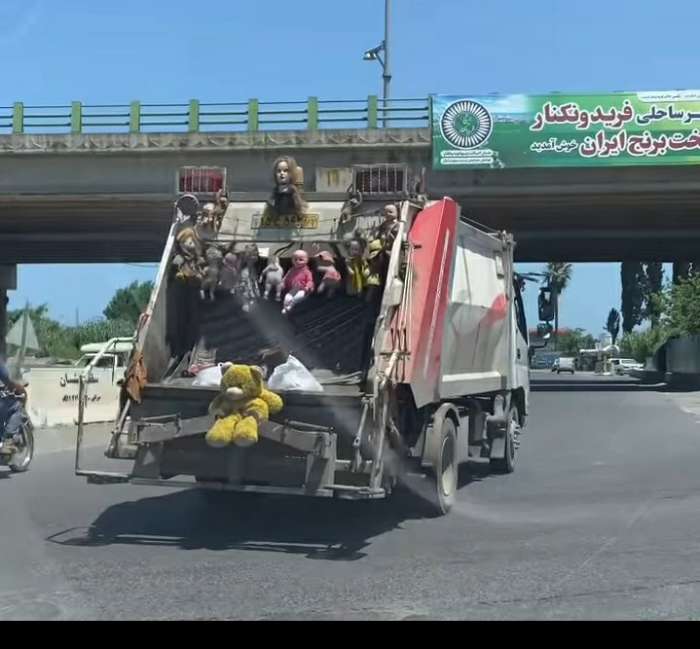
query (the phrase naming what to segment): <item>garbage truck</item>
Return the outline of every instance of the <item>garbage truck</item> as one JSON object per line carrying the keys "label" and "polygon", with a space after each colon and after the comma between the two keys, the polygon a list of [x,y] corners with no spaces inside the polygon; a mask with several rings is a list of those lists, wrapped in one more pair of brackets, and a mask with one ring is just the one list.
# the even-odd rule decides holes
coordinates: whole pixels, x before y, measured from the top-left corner
{"label": "garbage truck", "polygon": [[[529,408],[528,336],[520,285],[513,269],[514,239],[509,233],[485,229],[465,216],[455,199],[429,197],[420,174],[386,165],[351,168],[353,183],[336,201],[304,194],[301,182],[291,189],[292,199],[249,197],[240,191],[228,202],[224,179],[206,192],[181,180],[151,299],[138,324],[128,370],[122,381],[119,406],[105,455],[128,463],[128,471],[89,470],[83,466],[84,405],[89,397],[91,367],[99,362],[99,353],[81,375],[75,472],[91,483],[130,483],[227,492],[277,494],[349,499],[379,499],[405,488],[438,515],[447,514],[456,501],[459,465],[476,461],[503,475],[513,472]],[[259,440],[250,446],[210,447],[206,436],[217,416],[210,406],[222,390],[217,379],[231,362],[257,368],[283,403],[282,409],[259,422]],[[196,281],[183,281],[183,242],[194,230],[200,243],[219,248],[233,264],[234,288],[217,278],[211,292]],[[315,284],[299,303],[278,301],[274,288],[267,296],[260,278],[269,265],[277,263],[284,275],[295,263],[302,250]],[[219,210],[214,227],[205,227],[214,204]],[[286,368],[287,383],[272,381]],[[248,283],[243,295],[238,291],[244,274]],[[214,382],[201,379],[213,371]]]}

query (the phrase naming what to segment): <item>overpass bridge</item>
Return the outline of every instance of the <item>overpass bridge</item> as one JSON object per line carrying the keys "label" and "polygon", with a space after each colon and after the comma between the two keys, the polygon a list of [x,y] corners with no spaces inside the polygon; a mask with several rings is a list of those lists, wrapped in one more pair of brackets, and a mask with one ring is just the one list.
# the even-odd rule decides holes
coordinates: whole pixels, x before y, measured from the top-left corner
{"label": "overpass bridge", "polygon": [[292,154],[304,168],[308,198],[338,198],[338,194],[323,193],[318,185],[323,169],[386,162],[426,168],[428,193],[455,197],[470,217],[489,226],[513,231],[517,240],[516,258],[521,261],[563,261],[680,260],[695,259],[700,241],[700,220],[696,212],[700,193],[700,170],[695,167],[667,167],[471,170],[443,172],[431,170],[430,99],[381,100],[374,96],[358,101],[321,101],[313,97],[303,102],[247,102],[207,105],[194,100],[184,104],[85,105],[77,102],[64,106],[38,107],[18,103],[0,110],[0,258],[3,264],[27,263],[157,261],[170,220],[177,168],[187,165],[226,166],[232,199],[240,192],[267,197],[271,184],[270,171],[273,159],[282,153]]}

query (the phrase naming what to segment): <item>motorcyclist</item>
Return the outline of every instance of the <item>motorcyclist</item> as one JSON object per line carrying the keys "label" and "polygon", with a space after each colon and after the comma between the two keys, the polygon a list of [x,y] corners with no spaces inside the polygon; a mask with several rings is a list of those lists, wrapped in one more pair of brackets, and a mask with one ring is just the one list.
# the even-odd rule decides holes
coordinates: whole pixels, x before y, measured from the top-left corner
{"label": "motorcyclist", "polygon": [[20,436],[22,421],[22,410],[18,396],[23,396],[26,392],[24,386],[11,380],[9,373],[4,363],[0,360],[0,454],[11,454],[17,451]]}

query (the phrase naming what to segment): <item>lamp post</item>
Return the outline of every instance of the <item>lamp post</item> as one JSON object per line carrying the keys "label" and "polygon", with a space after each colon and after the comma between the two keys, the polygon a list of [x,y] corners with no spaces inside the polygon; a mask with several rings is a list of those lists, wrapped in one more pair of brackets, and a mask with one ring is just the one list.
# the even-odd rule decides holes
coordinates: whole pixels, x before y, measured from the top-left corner
{"label": "lamp post", "polygon": [[[388,127],[388,120],[386,116],[387,101],[390,96],[390,83],[392,78],[390,64],[390,37],[391,15],[391,0],[385,0],[385,25],[384,40],[376,47],[366,51],[363,56],[363,60],[370,61],[377,60],[381,64],[383,72],[382,76],[383,80],[383,123],[384,127]],[[385,54],[382,59],[381,53]]]}

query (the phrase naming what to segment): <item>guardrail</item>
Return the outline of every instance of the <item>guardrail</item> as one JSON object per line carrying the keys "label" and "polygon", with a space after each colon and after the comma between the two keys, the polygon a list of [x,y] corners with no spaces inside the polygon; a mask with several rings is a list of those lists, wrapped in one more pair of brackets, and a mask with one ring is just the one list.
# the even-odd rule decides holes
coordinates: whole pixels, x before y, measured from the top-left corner
{"label": "guardrail", "polygon": [[316,97],[310,97],[305,101],[279,102],[263,102],[253,98],[246,102],[202,103],[194,99],[182,104],[151,104],[134,101],[129,104],[84,104],[75,100],[69,105],[35,106],[17,102],[7,107],[0,107],[0,134],[59,133],[133,133],[156,132],[256,132],[266,130],[315,130],[325,128],[346,128],[367,129],[393,127],[425,127],[429,125],[430,99],[381,99],[374,95],[361,100],[320,100]]}

